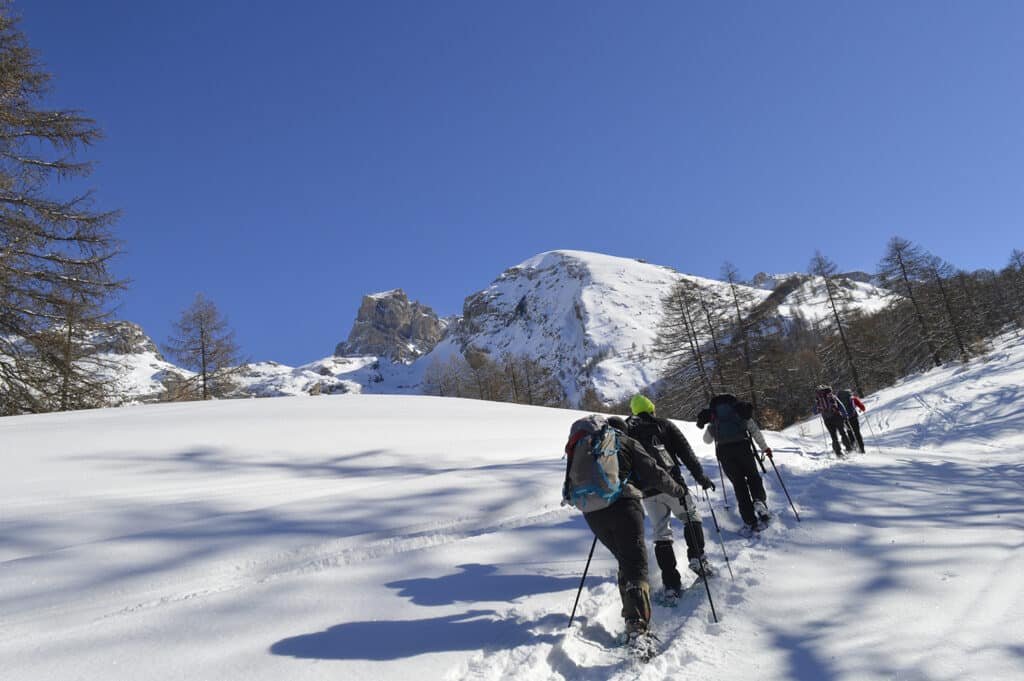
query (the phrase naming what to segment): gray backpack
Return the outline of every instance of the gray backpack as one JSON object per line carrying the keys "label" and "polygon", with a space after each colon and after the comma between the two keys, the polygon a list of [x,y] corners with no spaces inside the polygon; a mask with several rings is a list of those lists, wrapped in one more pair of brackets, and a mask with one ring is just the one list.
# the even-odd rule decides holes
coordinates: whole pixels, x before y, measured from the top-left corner
{"label": "gray backpack", "polygon": [[566,451],[568,457],[566,477],[563,489],[563,500],[585,513],[596,511],[607,507],[620,497],[629,476],[620,479],[618,455],[621,447],[619,432],[607,424],[604,418],[598,415],[592,415],[572,423]]}

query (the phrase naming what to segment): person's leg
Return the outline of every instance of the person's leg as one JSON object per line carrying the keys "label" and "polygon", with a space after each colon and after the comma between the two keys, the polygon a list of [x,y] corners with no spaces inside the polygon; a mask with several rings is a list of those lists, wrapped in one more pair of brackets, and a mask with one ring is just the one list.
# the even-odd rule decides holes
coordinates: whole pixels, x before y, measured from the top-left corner
{"label": "person's leg", "polygon": [[627,631],[646,631],[651,615],[647,565],[647,553],[644,539],[643,510],[639,499],[623,498],[607,508],[584,515],[586,522],[618,561],[618,582],[623,604],[622,614],[626,622]]}
{"label": "person's leg", "polygon": [[850,419],[850,425],[860,453],[865,453],[865,448],[859,424],[859,419],[858,415],[853,415]]}
{"label": "person's leg", "polygon": [[848,420],[844,417],[837,417],[837,425],[840,436],[842,440],[842,444],[846,452],[852,451],[853,447],[853,442],[849,428]]}
{"label": "person's leg", "polygon": [[825,419],[824,421],[829,434],[831,438],[832,446],[834,452],[837,457],[844,455],[837,436],[838,423],[833,419]]}
{"label": "person's leg", "polygon": [[[749,453],[744,451],[720,451],[720,459],[723,470],[733,486],[739,512],[745,524],[753,525],[756,521],[750,490],[747,483],[747,478],[744,466],[744,458],[750,459]],[[747,445],[742,443],[743,450],[747,450]]]}
{"label": "person's leg", "polygon": [[670,505],[672,498],[666,494],[661,494],[643,499],[643,506],[652,525],[655,548],[655,555],[661,574],[663,585],[666,590],[681,590],[681,576],[678,571],[676,557],[674,553],[672,531],[670,525],[670,514],[673,510]]}
{"label": "person's leg", "polygon": [[687,546],[687,559],[701,558],[705,552],[705,539],[700,514],[695,500],[686,487],[686,492],[681,499],[672,499],[671,508],[673,513],[684,525],[684,536]]}

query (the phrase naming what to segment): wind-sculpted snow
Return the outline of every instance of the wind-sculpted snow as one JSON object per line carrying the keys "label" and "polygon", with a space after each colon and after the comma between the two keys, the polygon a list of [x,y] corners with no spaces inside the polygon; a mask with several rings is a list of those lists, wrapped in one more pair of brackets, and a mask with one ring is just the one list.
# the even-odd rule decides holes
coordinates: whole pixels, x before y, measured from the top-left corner
{"label": "wind-sculpted snow", "polygon": [[[816,420],[768,436],[778,468],[803,520],[797,523],[770,464],[766,478],[774,523],[755,540],[741,538],[731,490],[710,495],[735,579],[729,577],[704,495],[700,496],[710,556],[720,572],[709,584],[720,622],[714,623],[704,586],[695,583],[675,610],[655,606],[654,622],[664,652],[643,668],[633,665],[614,644],[622,631],[614,559],[599,545],[584,586],[575,624],[565,628],[592,537],[579,513],[559,505],[564,437],[579,412],[431,397],[349,394],[279,400],[248,400],[147,406],[0,419],[5,472],[0,485],[0,677],[15,679],[496,679],[783,679],[844,681],[905,678],[932,681],[1024,678],[1020,611],[1024,603],[1022,463],[1024,344],[1008,335],[983,360],[937,369],[865,399],[867,453],[836,461]],[[679,423],[713,480],[720,480],[713,452],[691,423]],[[651,556],[653,586],[661,582]]]}

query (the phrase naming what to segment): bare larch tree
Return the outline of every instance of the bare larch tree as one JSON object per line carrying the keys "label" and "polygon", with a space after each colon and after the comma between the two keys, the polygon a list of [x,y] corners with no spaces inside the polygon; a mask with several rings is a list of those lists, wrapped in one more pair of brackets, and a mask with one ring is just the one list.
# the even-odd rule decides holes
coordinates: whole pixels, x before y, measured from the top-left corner
{"label": "bare larch tree", "polygon": [[236,342],[234,333],[213,302],[205,297],[202,293],[198,293],[192,303],[174,324],[174,334],[165,346],[167,354],[184,367],[195,372],[196,376],[186,382],[186,393],[183,398],[190,399],[196,396],[203,400],[226,395],[233,387],[231,379],[242,363],[239,347]]}

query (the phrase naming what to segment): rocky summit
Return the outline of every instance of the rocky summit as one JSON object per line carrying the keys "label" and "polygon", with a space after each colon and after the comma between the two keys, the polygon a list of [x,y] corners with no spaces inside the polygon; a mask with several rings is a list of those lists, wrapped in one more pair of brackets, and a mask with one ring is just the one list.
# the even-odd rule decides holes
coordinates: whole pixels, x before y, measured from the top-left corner
{"label": "rocky summit", "polygon": [[403,363],[411,362],[432,350],[443,337],[447,324],[429,307],[410,300],[402,288],[368,295],[363,297],[357,316],[347,340],[337,345],[334,355],[341,356],[372,355]]}

